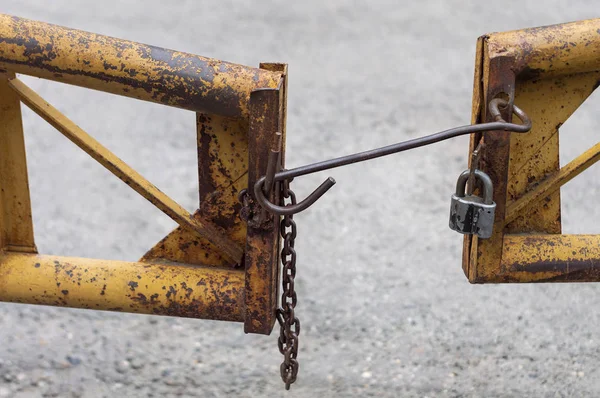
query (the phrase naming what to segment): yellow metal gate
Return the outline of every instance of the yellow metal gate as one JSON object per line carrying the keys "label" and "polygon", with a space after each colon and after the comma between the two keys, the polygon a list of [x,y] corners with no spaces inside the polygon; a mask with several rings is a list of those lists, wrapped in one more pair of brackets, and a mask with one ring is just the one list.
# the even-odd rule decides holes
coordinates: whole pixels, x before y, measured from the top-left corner
{"label": "yellow metal gate", "polygon": [[[254,68],[0,14],[0,204],[0,300],[5,301],[244,322],[245,332],[269,334],[276,320],[280,218],[256,209],[240,218],[240,194],[267,173],[271,148],[275,145],[285,148],[286,91],[287,69],[285,64],[266,63]],[[490,175],[494,185],[494,200],[497,204],[493,236],[486,240],[467,235],[464,242],[463,269],[471,282],[600,281],[600,236],[561,234],[559,187],[600,159],[600,143],[561,169],[558,160],[558,129],[600,83],[600,19],[547,27],[487,35],[478,40],[473,103],[473,123],[493,121],[485,104],[500,96],[510,102],[502,117],[510,121],[513,102],[526,111],[534,122],[528,134],[512,134],[502,131],[473,135],[470,148],[483,144],[478,168]],[[180,225],[152,248],[137,263],[40,255],[35,247],[20,106],[21,102]],[[16,73],[24,74],[193,111],[196,116],[199,182],[199,209],[191,214],[94,139],[18,79]],[[269,202],[281,203],[273,189]]]}
{"label": "yellow metal gate", "polygon": [[[237,194],[265,174],[268,158],[267,149],[279,131],[285,139],[286,92],[286,65],[266,63],[254,68],[0,14],[0,184],[1,188],[0,237],[2,252],[0,259],[0,300],[6,301],[245,322],[245,332],[269,334],[273,327],[277,300],[279,223],[272,219],[259,225],[243,222],[237,217],[241,207]],[[148,251],[139,262],[127,262],[38,255],[34,239],[20,107],[21,101],[129,186],[178,223],[178,227]],[[196,114],[199,180],[199,209],[192,215],[15,77],[16,73],[24,74],[189,110]]]}

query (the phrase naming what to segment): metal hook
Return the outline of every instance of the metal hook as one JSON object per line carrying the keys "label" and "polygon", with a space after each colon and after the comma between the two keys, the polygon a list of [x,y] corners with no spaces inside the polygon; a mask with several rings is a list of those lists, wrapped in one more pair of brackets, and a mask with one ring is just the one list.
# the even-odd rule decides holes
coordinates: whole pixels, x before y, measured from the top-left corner
{"label": "metal hook", "polygon": [[268,200],[263,191],[263,185],[266,179],[265,175],[258,180],[254,186],[254,193],[258,202],[263,208],[272,213],[278,215],[291,215],[296,214],[308,208],[329,190],[336,182],[333,178],[329,177],[316,189],[302,201],[294,205],[280,206],[274,204]]}
{"label": "metal hook", "polygon": [[[280,155],[282,144],[282,133],[276,132],[271,150],[269,156],[267,167],[267,174],[259,179],[254,186],[254,192],[256,197],[262,208],[274,214],[283,215],[292,215],[300,212],[308,208],[322,196],[335,184],[335,180],[330,177],[324,182],[304,200],[296,204],[285,206],[279,206],[274,204],[268,199],[275,185],[276,181],[281,181],[281,179],[276,179],[276,172],[279,172],[281,164],[280,162],[281,156]],[[294,178],[283,179],[288,182]]]}
{"label": "metal hook", "polygon": [[368,160],[428,145],[459,136],[478,132],[495,131],[500,130],[521,133],[528,132],[531,128],[531,120],[523,110],[513,104],[512,111],[523,123],[519,124],[506,122],[502,117],[499,107],[509,105],[506,100],[496,98],[489,102],[489,112],[495,121],[486,123],[458,127],[422,137],[394,144],[380,148],[362,152],[286,170],[276,172],[277,167],[272,165],[279,157],[272,153],[269,162],[267,175],[260,178],[254,185],[254,193],[257,200],[264,209],[275,215],[292,215],[300,212],[308,208],[322,196],[335,184],[335,180],[330,177],[326,180],[304,200],[294,205],[280,206],[272,203],[267,199],[276,181],[290,180],[296,177],[334,168]]}
{"label": "metal hook", "polygon": [[499,98],[495,98],[490,101],[489,106],[489,112],[496,122],[506,123],[504,130],[507,131],[522,133],[527,132],[531,129],[532,124],[530,119],[526,113],[514,104],[512,106],[512,112],[521,120],[522,124],[509,123],[504,120],[502,116],[499,108],[500,106],[505,107],[509,106],[509,102],[503,99]]}

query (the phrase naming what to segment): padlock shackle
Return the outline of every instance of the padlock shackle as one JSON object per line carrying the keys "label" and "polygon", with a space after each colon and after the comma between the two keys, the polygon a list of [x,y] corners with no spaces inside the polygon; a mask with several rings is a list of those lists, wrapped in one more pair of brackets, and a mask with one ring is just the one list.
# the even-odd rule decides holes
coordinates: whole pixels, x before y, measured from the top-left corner
{"label": "padlock shackle", "polygon": [[[484,172],[478,169],[475,169],[474,172],[475,177],[481,181],[483,185],[483,199],[485,204],[493,204],[493,184],[491,178]],[[471,170],[467,169],[461,173],[457,180],[455,193],[457,197],[464,197],[466,189],[466,184],[471,173]]]}

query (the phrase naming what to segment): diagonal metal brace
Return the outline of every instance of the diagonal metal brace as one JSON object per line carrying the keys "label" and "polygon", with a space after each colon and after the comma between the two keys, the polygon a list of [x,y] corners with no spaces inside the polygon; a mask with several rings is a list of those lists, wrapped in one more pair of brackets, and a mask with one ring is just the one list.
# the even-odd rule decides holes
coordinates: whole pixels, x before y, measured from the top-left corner
{"label": "diagonal metal brace", "polygon": [[241,264],[244,252],[242,248],[223,234],[217,227],[198,216],[194,217],[179,204],[163,192],[92,137],[17,78],[9,79],[9,86],[20,96],[21,101],[55,128],[76,145],[83,150],[121,180],[184,228],[188,228],[194,231],[217,247],[220,251],[236,265]]}

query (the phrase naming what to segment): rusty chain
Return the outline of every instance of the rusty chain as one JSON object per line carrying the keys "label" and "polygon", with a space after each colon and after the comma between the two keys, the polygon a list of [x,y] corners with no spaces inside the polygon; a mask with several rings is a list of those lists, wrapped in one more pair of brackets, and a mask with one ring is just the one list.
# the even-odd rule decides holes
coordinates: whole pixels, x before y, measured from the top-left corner
{"label": "rusty chain", "polygon": [[[296,263],[296,252],[294,248],[294,243],[297,233],[296,223],[293,219],[293,215],[285,215],[281,221],[281,235],[283,239],[283,247],[281,253],[281,259],[283,267],[282,272],[282,286],[281,307],[277,309],[277,320],[280,326],[280,335],[278,339],[278,344],[279,350],[284,357],[280,370],[281,377],[285,385],[286,390],[290,389],[291,384],[295,382],[298,374],[299,364],[297,360],[300,329],[300,322],[295,313],[295,308],[297,304],[297,295],[295,289]],[[288,200],[288,205],[296,205],[296,199],[294,192],[289,189],[289,181],[284,181],[282,185],[282,202]]]}
{"label": "rusty chain", "polygon": [[[297,234],[297,227],[292,215],[285,215],[280,222],[280,234],[283,239],[283,246],[280,255],[282,266],[282,285],[281,306],[276,309],[276,318],[280,327],[280,335],[278,339],[278,348],[284,359],[280,367],[280,375],[287,391],[296,380],[299,368],[299,364],[297,360],[299,341],[298,337],[300,333],[300,322],[295,313],[295,308],[297,304],[297,294],[295,290],[296,262],[296,253],[294,245]],[[256,227],[260,227],[260,223],[255,223],[250,197],[246,189],[240,191],[238,198],[242,206],[240,213],[241,218]],[[276,186],[281,186],[281,201],[284,206],[287,199],[287,206],[292,206],[297,203],[295,194],[289,187],[289,181],[285,180]]]}

